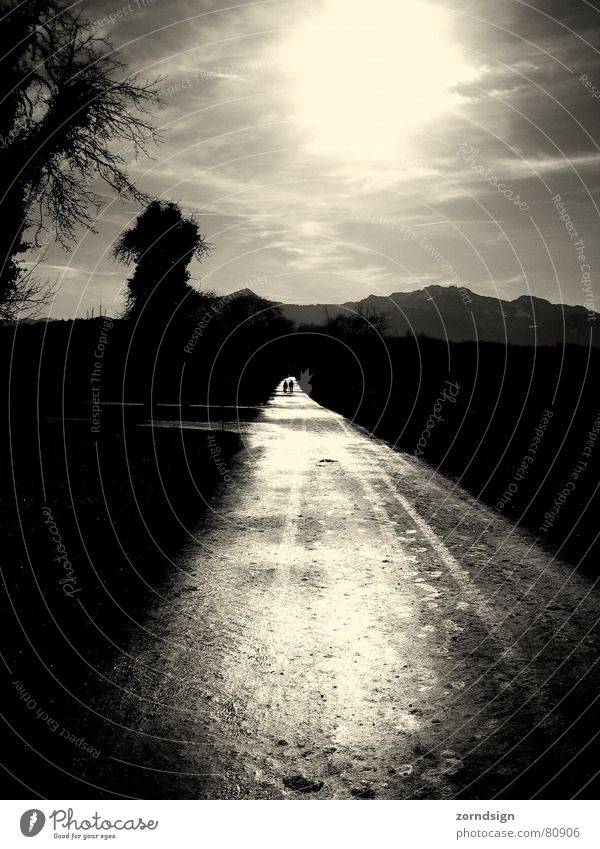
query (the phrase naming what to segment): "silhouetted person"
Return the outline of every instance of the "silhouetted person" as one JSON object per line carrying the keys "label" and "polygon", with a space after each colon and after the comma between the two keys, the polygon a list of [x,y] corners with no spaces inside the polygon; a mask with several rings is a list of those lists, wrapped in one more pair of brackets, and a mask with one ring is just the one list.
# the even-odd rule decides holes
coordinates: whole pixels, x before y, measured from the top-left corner
{"label": "silhouetted person", "polygon": [[289,392],[293,394],[294,382],[291,378],[289,381],[288,387],[289,385]]}
{"label": "silhouetted person", "polygon": [[284,381],[283,386],[283,392],[286,393],[287,393],[288,388],[288,384],[287,381]]}

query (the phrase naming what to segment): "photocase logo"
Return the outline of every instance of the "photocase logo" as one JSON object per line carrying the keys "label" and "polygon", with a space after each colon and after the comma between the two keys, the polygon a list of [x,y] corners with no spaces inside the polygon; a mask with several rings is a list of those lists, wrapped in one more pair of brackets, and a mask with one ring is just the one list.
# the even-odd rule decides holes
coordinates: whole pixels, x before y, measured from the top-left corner
{"label": "photocase logo", "polygon": [[43,812],[38,809],[30,809],[22,814],[20,821],[20,828],[23,835],[27,837],[33,837],[40,833],[44,826],[46,818]]}
{"label": "photocase logo", "polygon": [[310,374],[308,369],[302,371],[298,382],[302,391],[307,394],[310,394],[312,390],[311,380],[314,374]]}

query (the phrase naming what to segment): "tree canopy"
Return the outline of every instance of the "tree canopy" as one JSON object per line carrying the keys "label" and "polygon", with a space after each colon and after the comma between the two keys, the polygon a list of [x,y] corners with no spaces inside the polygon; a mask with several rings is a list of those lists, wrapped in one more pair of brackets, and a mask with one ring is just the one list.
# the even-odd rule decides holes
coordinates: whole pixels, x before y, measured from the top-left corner
{"label": "tree canopy", "polygon": [[150,203],[138,217],[133,227],[123,232],[117,241],[113,250],[113,257],[126,263],[136,263],[135,271],[128,281],[127,312],[128,317],[138,317],[145,311],[147,316],[158,315],[169,317],[169,312],[175,310],[187,296],[191,296],[194,291],[189,285],[190,276],[188,265],[194,257],[199,259],[210,251],[210,246],[200,232],[194,217],[185,215],[176,203],[156,200]]}

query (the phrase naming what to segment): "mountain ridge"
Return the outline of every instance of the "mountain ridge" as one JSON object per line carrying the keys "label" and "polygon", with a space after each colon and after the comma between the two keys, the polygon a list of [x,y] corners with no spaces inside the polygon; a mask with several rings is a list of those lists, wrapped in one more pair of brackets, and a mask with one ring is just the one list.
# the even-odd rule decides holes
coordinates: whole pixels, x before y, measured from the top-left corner
{"label": "mountain ridge", "polygon": [[[358,313],[368,319],[369,314],[384,313],[388,320],[387,335],[423,335],[450,341],[488,341],[526,345],[550,345],[567,343],[600,346],[600,339],[596,340],[591,332],[598,314],[581,305],[556,304],[534,295],[523,294],[511,300],[477,294],[464,287],[435,284],[409,292],[399,292],[384,296],[372,294],[360,300],[341,303],[293,304],[273,301],[281,310],[282,314],[296,325],[325,326],[330,320]],[[250,290],[244,289],[238,294],[247,296]]]}

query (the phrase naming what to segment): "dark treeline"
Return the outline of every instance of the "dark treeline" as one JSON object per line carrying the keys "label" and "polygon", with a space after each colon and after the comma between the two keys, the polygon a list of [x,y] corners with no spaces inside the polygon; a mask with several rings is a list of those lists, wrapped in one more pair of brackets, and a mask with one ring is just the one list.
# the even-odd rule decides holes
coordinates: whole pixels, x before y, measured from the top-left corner
{"label": "dark treeline", "polygon": [[144,322],[104,317],[0,326],[0,354],[3,370],[2,385],[10,389],[4,396],[5,409],[10,402],[13,415],[65,415],[91,419],[91,406],[99,404],[106,419],[110,413],[108,403],[164,404],[241,405],[264,403],[280,374],[280,367],[268,357],[268,342],[289,331],[289,325],[270,304],[252,296],[231,298],[200,294],[194,291],[193,308],[188,312],[181,309],[167,322]]}
{"label": "dark treeline", "polygon": [[[505,346],[494,343],[445,343],[423,337],[388,337],[343,326],[293,329],[270,303],[252,295],[222,297],[194,292],[163,323],[101,318],[0,327],[0,349],[11,387],[12,416],[39,412],[50,417],[73,417],[100,424],[99,434],[122,425],[120,401],[137,405],[126,412],[134,421],[150,418],[217,420],[249,417],[254,413],[234,407],[258,407],[268,398],[276,381],[293,372],[317,401],[337,411],[402,450],[444,472],[502,514],[533,531],[541,542],[577,562],[591,563],[595,552],[594,512],[597,508],[596,482],[600,470],[597,444],[600,410],[596,391],[599,351],[582,346],[548,347]],[[94,404],[101,409],[94,419]]]}
{"label": "dark treeline", "polygon": [[400,449],[444,472],[500,513],[526,527],[555,552],[585,566],[593,566],[597,553],[595,516],[598,512],[597,482],[600,476],[600,446],[596,445],[600,428],[600,402],[597,391],[600,361],[599,351],[575,345],[550,347],[505,346],[494,343],[447,343],[422,337],[385,338],[374,334],[355,334],[311,327],[299,330],[281,355],[299,376],[303,371],[311,373],[312,396],[319,402],[339,412]]}

